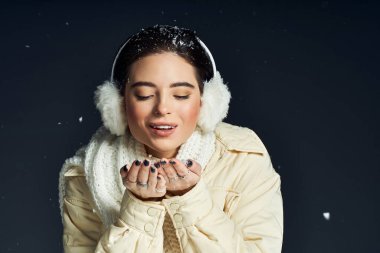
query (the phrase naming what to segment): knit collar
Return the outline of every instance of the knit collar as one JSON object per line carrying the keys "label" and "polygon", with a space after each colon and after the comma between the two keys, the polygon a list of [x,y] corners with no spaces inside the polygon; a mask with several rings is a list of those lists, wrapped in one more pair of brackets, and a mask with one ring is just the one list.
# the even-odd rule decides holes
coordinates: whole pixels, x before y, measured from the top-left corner
{"label": "knit collar", "polygon": [[[95,203],[97,211],[105,226],[108,227],[115,222],[119,214],[121,201],[125,188],[122,182],[119,172],[120,168],[126,164],[130,165],[136,159],[142,160],[146,159],[154,161],[153,157],[148,158],[144,145],[136,140],[127,129],[125,135],[119,136],[112,135],[105,127],[100,127],[94,135],[82,154],[84,156],[82,159],[87,183],[89,187]],[[198,162],[204,170],[215,149],[215,132],[203,133],[198,126],[195,130],[185,143],[182,144],[175,158],[184,162],[187,159],[192,159]],[[64,168],[70,168],[69,164],[65,164]],[[62,190],[61,196],[64,196],[64,189],[60,189]],[[73,160],[67,159],[67,163]]]}

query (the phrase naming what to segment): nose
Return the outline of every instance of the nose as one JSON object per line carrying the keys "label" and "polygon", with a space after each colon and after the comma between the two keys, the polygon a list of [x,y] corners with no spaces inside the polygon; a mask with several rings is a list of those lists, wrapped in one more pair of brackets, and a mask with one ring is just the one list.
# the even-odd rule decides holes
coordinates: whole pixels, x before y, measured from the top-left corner
{"label": "nose", "polygon": [[154,114],[159,115],[171,114],[171,110],[170,101],[166,98],[162,96],[160,96],[157,101],[157,103],[154,110]]}

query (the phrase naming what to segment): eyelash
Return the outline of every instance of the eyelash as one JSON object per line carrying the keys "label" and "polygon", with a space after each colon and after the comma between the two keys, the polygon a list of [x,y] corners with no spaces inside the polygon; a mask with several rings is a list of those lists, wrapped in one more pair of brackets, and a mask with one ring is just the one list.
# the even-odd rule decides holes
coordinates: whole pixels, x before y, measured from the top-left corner
{"label": "eyelash", "polygon": [[180,100],[184,100],[189,98],[189,95],[185,95],[187,96],[175,96],[176,98]]}
{"label": "eyelash", "polygon": [[138,101],[139,100],[146,100],[151,96],[143,96],[135,95]]}
{"label": "eyelash", "polygon": [[[134,95],[136,96],[138,100],[143,101],[148,99],[152,96],[144,96]],[[175,97],[179,100],[184,100],[189,98],[189,95],[185,96],[173,96]]]}

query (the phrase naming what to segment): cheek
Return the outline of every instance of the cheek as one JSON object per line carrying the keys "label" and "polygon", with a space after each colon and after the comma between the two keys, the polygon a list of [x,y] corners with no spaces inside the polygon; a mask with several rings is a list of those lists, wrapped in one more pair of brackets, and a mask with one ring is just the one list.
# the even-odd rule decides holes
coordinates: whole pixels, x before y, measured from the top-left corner
{"label": "cheek", "polygon": [[183,107],[181,109],[181,113],[186,119],[186,121],[196,123],[198,119],[200,111],[200,107],[199,103],[193,103]]}
{"label": "cheek", "polygon": [[126,104],[125,108],[127,117],[127,121],[131,122],[135,122],[140,121],[138,120],[146,116],[146,109],[142,106],[138,106],[138,105],[132,102],[126,102]]}

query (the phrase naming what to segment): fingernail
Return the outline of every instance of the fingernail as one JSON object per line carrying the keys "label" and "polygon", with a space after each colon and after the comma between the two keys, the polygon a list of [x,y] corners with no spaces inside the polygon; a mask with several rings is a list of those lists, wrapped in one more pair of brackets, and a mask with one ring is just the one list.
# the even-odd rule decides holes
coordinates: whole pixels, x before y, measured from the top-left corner
{"label": "fingernail", "polygon": [[186,167],[190,167],[194,164],[193,163],[190,159],[188,161],[187,159],[186,166]]}
{"label": "fingernail", "polygon": [[161,180],[161,176],[159,174],[157,177],[158,180]]}
{"label": "fingernail", "polygon": [[136,166],[138,166],[142,163],[138,160],[134,160],[136,161],[134,162]]}
{"label": "fingernail", "polygon": [[158,162],[154,163],[154,166],[157,168],[161,167],[160,166],[160,164],[161,163]]}
{"label": "fingernail", "polygon": [[151,166],[151,168],[150,169],[152,173],[155,173],[156,169],[155,168]]}
{"label": "fingernail", "polygon": [[127,166],[127,164],[123,166],[123,169],[126,173],[128,171]]}
{"label": "fingernail", "polygon": [[149,161],[145,159],[143,163],[145,165],[143,166],[148,166],[149,165]]}
{"label": "fingernail", "polygon": [[164,164],[165,166],[166,162],[165,160],[161,160],[160,162],[163,166]]}
{"label": "fingernail", "polygon": [[177,163],[173,160],[170,160],[169,163],[173,165]]}

